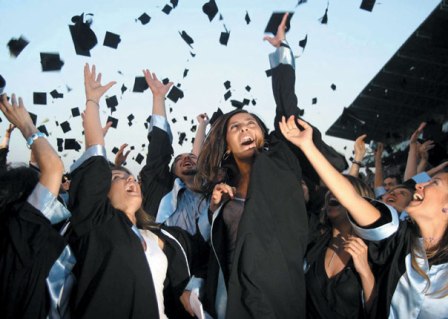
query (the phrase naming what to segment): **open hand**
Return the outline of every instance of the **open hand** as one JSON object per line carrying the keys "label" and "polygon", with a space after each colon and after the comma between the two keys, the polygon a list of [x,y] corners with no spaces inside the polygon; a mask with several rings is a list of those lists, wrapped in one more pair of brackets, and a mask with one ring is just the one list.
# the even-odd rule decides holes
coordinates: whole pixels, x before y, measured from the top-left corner
{"label": "open hand", "polygon": [[112,81],[103,86],[101,83],[101,77],[102,77],[101,73],[96,74],[96,68],[94,64],[91,69],[87,62],[84,67],[84,80],[86,96],[86,100],[92,100],[98,104],[100,99],[104,93],[112,87],[117,82]]}
{"label": "open hand", "polygon": [[287,18],[289,13],[285,13],[279,26],[278,27],[275,37],[266,36],[262,39],[266,41],[267,41],[272,45],[277,48],[281,46],[282,41],[285,40],[285,34]]}
{"label": "open hand", "polygon": [[236,188],[224,183],[220,183],[216,185],[215,186],[212,195],[210,203],[210,209],[212,212],[216,211],[216,210],[224,200],[229,199],[233,199],[236,193]]}
{"label": "open hand", "polygon": [[10,123],[19,129],[22,133],[25,138],[29,137],[29,136],[37,131],[33,123],[31,118],[24,105],[22,98],[19,97],[17,103],[16,95],[12,93],[11,100],[11,104],[8,100],[6,94],[2,94],[0,102],[0,108],[3,113]]}
{"label": "open hand", "polygon": [[131,150],[126,151],[126,153],[124,153],[125,148],[129,145],[125,143],[126,144],[122,144],[120,148],[115,157],[115,165],[117,166],[121,166],[126,160]]}
{"label": "open hand", "polygon": [[146,81],[154,97],[165,97],[165,96],[168,92],[173,84],[173,82],[168,82],[167,84],[163,84],[157,77],[155,73],[151,73],[147,68],[146,70],[142,70]]}
{"label": "open hand", "polygon": [[298,147],[302,149],[308,145],[312,144],[312,136],[313,130],[311,126],[306,122],[298,118],[297,119],[297,123],[304,129],[300,130],[295,123],[295,115],[291,115],[287,121],[283,115],[282,120],[279,124],[280,129],[284,137],[290,142]]}

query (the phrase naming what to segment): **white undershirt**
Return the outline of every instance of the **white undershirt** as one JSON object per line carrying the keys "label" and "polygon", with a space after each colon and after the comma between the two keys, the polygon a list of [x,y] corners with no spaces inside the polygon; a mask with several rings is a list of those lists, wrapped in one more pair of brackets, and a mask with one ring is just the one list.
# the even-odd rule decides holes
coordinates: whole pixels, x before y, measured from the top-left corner
{"label": "white undershirt", "polygon": [[160,247],[158,243],[159,239],[157,235],[148,230],[139,230],[144,239],[147,247],[145,253],[146,258],[150,267],[154,285],[158,306],[159,314],[161,319],[168,319],[165,313],[164,306],[164,297],[163,295],[164,283],[167,273],[168,261],[166,256]]}

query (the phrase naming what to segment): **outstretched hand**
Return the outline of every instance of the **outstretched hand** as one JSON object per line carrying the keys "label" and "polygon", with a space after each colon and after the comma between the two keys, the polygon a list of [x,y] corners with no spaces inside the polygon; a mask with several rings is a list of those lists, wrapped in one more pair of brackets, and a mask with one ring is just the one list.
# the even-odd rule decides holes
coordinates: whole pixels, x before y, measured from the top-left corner
{"label": "outstretched hand", "polygon": [[266,41],[267,41],[272,45],[277,48],[281,46],[282,41],[285,40],[285,36],[286,24],[289,13],[285,13],[279,26],[278,27],[275,37],[266,36],[262,39]]}
{"label": "outstretched hand", "polygon": [[201,125],[206,125],[204,126],[208,125],[209,121],[209,117],[208,117],[207,113],[202,113],[198,115],[196,119],[197,119],[198,123]]}
{"label": "outstretched hand", "polygon": [[103,86],[101,83],[101,77],[102,77],[101,73],[96,74],[96,68],[93,64],[91,69],[87,62],[84,67],[84,80],[86,96],[86,100],[92,100],[98,104],[100,99],[106,91],[110,89],[117,82],[112,81]]}
{"label": "outstretched hand", "polygon": [[225,200],[229,199],[233,199],[236,193],[236,188],[229,185],[225,183],[220,183],[216,185],[215,186],[212,195],[210,203],[210,211],[214,212]]}
{"label": "outstretched hand", "polygon": [[124,152],[126,147],[129,145],[125,143],[126,144],[122,144],[120,148],[115,157],[115,161],[114,162],[116,166],[121,166],[126,160],[131,150]]}
{"label": "outstretched hand", "polygon": [[168,82],[167,84],[163,84],[157,77],[155,73],[151,73],[148,69],[144,70],[142,70],[146,81],[154,97],[165,97],[165,96],[173,85],[173,82]]}
{"label": "outstretched hand", "polygon": [[355,160],[361,161],[364,157],[366,153],[365,139],[367,136],[367,134],[364,134],[360,136],[355,140],[354,149],[354,154]]}
{"label": "outstretched hand", "polygon": [[280,129],[284,137],[290,142],[298,147],[302,149],[312,144],[312,136],[313,130],[311,126],[306,122],[298,118],[297,119],[297,123],[303,128],[302,130],[298,128],[295,122],[295,115],[291,115],[287,121],[283,115],[282,120],[279,124]]}
{"label": "outstretched hand", "polygon": [[410,143],[412,144],[416,144],[418,142],[418,138],[421,133],[422,133],[425,126],[426,126],[426,122],[422,122],[419,126],[416,131],[414,131],[410,138]]}
{"label": "outstretched hand", "polygon": [[3,94],[1,98],[0,104],[0,108],[3,113],[10,123],[18,128],[22,133],[25,138],[34,133],[36,130],[31,118],[24,105],[22,98],[19,97],[17,103],[16,95],[12,93],[11,100],[11,104],[8,100],[6,94]]}

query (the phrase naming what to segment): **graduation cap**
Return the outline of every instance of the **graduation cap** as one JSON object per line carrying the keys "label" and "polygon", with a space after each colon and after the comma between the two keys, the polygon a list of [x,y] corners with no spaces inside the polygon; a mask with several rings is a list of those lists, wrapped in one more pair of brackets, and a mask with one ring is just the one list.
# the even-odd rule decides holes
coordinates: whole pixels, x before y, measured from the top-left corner
{"label": "graduation cap", "polygon": [[111,128],[112,127],[113,128],[117,128],[118,123],[118,119],[110,116],[108,116],[106,123],[111,122],[112,122]]}
{"label": "graduation cap", "polygon": [[4,89],[6,85],[6,82],[2,75],[0,75],[0,94],[2,94]]}
{"label": "graduation cap", "polygon": [[183,77],[184,79],[187,75],[189,71],[189,69],[185,69],[183,73]]}
{"label": "graduation cap", "polygon": [[9,41],[7,45],[9,49],[11,56],[18,57],[18,56],[29,43],[23,36],[19,36],[21,37],[19,39],[15,39],[13,38]]}
{"label": "graduation cap", "polygon": [[59,71],[62,67],[64,64],[64,60],[63,62],[60,58],[59,53],[40,53],[41,63],[42,67],[42,71],[46,72],[47,71]]}
{"label": "graduation cap", "polygon": [[244,103],[237,100],[232,100],[230,101],[232,106],[238,109],[242,109],[244,107]]}
{"label": "graduation cap", "polygon": [[376,0],[362,0],[360,7],[360,9],[366,10],[367,11],[372,12],[373,8],[375,4]]}
{"label": "graduation cap", "polygon": [[179,138],[178,142],[180,146],[181,145],[182,147],[184,140],[185,142],[186,134],[187,133],[182,132],[179,134]]}
{"label": "graduation cap", "polygon": [[134,150],[136,148],[134,146],[130,146],[130,150]]}
{"label": "graduation cap", "polygon": [[135,78],[134,86],[133,88],[133,92],[137,92],[141,93],[148,89],[148,85],[144,77],[140,77],[138,76],[136,77]]}
{"label": "graduation cap", "polygon": [[228,40],[229,42],[230,33],[224,25],[225,29],[225,32],[221,32],[220,38],[219,41],[221,45],[223,45],[227,46]]}
{"label": "graduation cap", "polygon": [[172,113],[173,110],[171,106],[169,109],[170,114],[171,113]]}
{"label": "graduation cap", "polygon": [[256,104],[256,100],[254,99],[253,98],[251,102],[254,107]]}
{"label": "graduation cap", "polygon": [[141,164],[144,159],[144,156],[139,153],[136,157],[135,160],[138,164]]}
{"label": "graduation cap", "polygon": [[162,12],[163,12],[168,15],[169,15],[171,11],[173,8],[169,5],[167,3],[167,6],[166,4],[162,10]]}
{"label": "graduation cap", "polygon": [[[264,32],[267,33],[271,33],[275,36],[277,33],[278,27],[282,21],[283,17],[286,12],[274,12],[271,16],[266,27]],[[289,12],[286,23],[286,26],[285,33],[289,31],[290,27],[290,21],[294,13],[295,12]]]}
{"label": "graduation cap", "polygon": [[230,98],[232,94],[230,90],[228,91],[224,94],[224,97],[226,101]]}
{"label": "graduation cap", "polygon": [[192,45],[194,42],[194,40],[184,31],[178,33],[180,34],[180,35],[185,42],[192,48],[193,48]]}
{"label": "graduation cap", "polygon": [[312,103],[313,105],[317,103],[317,99],[315,96],[312,100]]}
{"label": "graduation cap", "polygon": [[66,138],[64,142],[64,149],[67,150],[72,150],[79,151],[81,149],[81,145],[75,140],[77,139],[70,138]]}
{"label": "graduation cap", "polygon": [[231,82],[228,80],[223,83],[227,91],[228,90],[229,90],[231,86]]}
{"label": "graduation cap", "polygon": [[147,123],[150,123],[151,121],[152,116],[150,114],[146,120]]}
{"label": "graduation cap", "polygon": [[307,36],[306,34],[305,38],[299,41],[299,46],[303,48],[303,50],[305,49],[307,42]]}
{"label": "graduation cap", "polygon": [[188,119],[188,117],[187,116],[183,116],[184,121],[187,121]]}
{"label": "graduation cap", "polygon": [[73,117],[81,116],[80,115],[80,111],[78,107],[74,107],[76,108],[72,108],[71,111]]}
{"label": "graduation cap", "polygon": [[119,150],[117,147],[113,147],[112,152],[113,154],[117,154]]}
{"label": "graduation cap", "polygon": [[46,105],[47,103],[47,93],[45,92],[34,92],[33,95],[33,103],[36,105]]}
{"label": "graduation cap", "polygon": [[176,8],[178,4],[178,0],[170,0],[171,5],[172,3],[173,8]]}
{"label": "graduation cap", "polygon": [[209,121],[209,124],[212,125],[213,125],[214,121],[215,123],[219,118],[220,117],[224,114],[220,108],[218,108],[217,111],[215,111],[212,115],[212,116]]}
{"label": "graduation cap", "polygon": [[116,95],[106,98],[106,101],[107,107],[112,109],[115,110],[115,108],[118,104],[118,101]]}
{"label": "graduation cap", "polygon": [[215,0],[210,0],[210,1],[204,4],[202,8],[203,12],[207,15],[210,22],[212,21],[218,12],[218,8],[216,3]]}
{"label": "graduation cap", "polygon": [[334,92],[336,90],[336,86],[333,82],[333,84],[331,84],[331,88]]}
{"label": "graduation cap", "polygon": [[272,75],[272,69],[267,70],[265,72],[267,77],[273,76]]}
{"label": "graduation cap", "polygon": [[324,14],[319,20],[322,24],[327,24],[328,22],[328,8],[329,4],[327,4],[327,7]]}
{"label": "graduation cap", "polygon": [[45,125],[39,125],[41,126],[37,127],[38,131],[39,131],[43,133],[47,136],[49,136],[47,129]]}
{"label": "graduation cap", "polygon": [[163,84],[165,85],[169,83],[169,78],[164,78],[162,81]]}
{"label": "graduation cap", "polygon": [[246,10],[245,20],[247,25],[250,24],[251,20],[247,11]]}
{"label": "graduation cap", "polygon": [[63,133],[67,133],[67,132],[71,131],[71,129],[70,125],[68,121],[64,121],[66,122],[62,122],[60,125],[60,126],[62,129]]}
{"label": "graduation cap", "polygon": [[127,87],[123,84],[121,88],[121,92],[123,95],[126,90],[127,92]]}
{"label": "graduation cap", "polygon": [[250,92],[251,91],[251,87],[248,85],[245,87],[246,91]]}
{"label": "graduation cap", "polygon": [[[90,27],[92,21],[88,20],[84,23],[84,13],[79,16],[74,16],[71,21],[75,24],[73,25],[69,25],[69,27],[72,38],[75,48],[76,54],[84,56],[90,56],[90,50],[98,43],[96,35]],[[92,16],[92,14],[87,14],[88,16]]]}
{"label": "graduation cap", "polygon": [[190,55],[194,58],[196,55],[196,54],[190,51]]}
{"label": "graduation cap", "polygon": [[178,100],[184,97],[184,95],[183,91],[178,88],[179,87],[173,86],[169,93],[168,92],[167,98],[174,102],[175,103],[177,103]]}
{"label": "graduation cap", "polygon": [[193,125],[191,128],[191,132],[194,132],[192,133],[196,132],[197,128],[197,125]]}
{"label": "graduation cap", "polygon": [[143,24],[141,25],[145,25],[150,22],[151,18],[148,14],[144,13],[136,20],[141,20],[139,21]]}
{"label": "graduation cap", "polygon": [[109,47],[116,49],[117,49],[118,45],[121,41],[120,36],[117,34],[107,31],[104,39],[103,45]]}
{"label": "graduation cap", "polygon": [[250,100],[245,98],[245,100],[244,98],[242,103],[244,104],[242,105],[249,105],[250,101]]}
{"label": "graduation cap", "polygon": [[51,90],[50,94],[54,99],[61,98],[63,98],[63,94],[61,93],[59,93],[56,89],[52,91]]}
{"label": "graduation cap", "polygon": [[172,120],[172,123],[176,123],[177,121],[176,117],[175,119],[174,117]]}
{"label": "graduation cap", "polygon": [[296,7],[307,2],[307,0],[298,0],[298,2],[296,6]]}
{"label": "graduation cap", "polygon": [[57,144],[58,152],[62,152],[63,150],[63,146],[64,140],[61,138],[57,138]]}
{"label": "graduation cap", "polygon": [[132,126],[133,123],[132,122],[134,119],[135,118],[133,114],[131,114],[127,117],[128,121],[128,125],[131,126]]}

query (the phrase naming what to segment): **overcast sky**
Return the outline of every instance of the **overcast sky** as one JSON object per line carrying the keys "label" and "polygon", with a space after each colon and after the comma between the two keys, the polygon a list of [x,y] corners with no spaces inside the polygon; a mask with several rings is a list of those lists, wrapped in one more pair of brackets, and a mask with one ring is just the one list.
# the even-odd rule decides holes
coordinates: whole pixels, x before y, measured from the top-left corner
{"label": "overcast sky", "polygon": [[[167,100],[167,107],[173,110],[169,115],[174,137],[175,153],[191,151],[191,123],[200,112],[207,112],[210,116],[219,106],[224,112],[232,110],[230,99],[241,100],[245,98],[256,101],[256,106],[250,104],[247,109],[258,114],[271,129],[275,107],[270,81],[265,72],[269,67],[268,54],[274,50],[268,43],[262,41],[264,29],[272,11],[295,11],[287,38],[296,56],[296,90],[300,107],[305,110],[305,118],[316,126],[324,133],[371,79],[436,6],[441,1],[429,0],[394,0],[377,2],[372,12],[360,10],[361,0],[330,1],[328,9],[328,24],[321,24],[319,20],[324,14],[328,1],[310,0],[296,8],[297,1],[237,0],[216,1],[220,13],[210,22],[202,10],[205,0],[180,0],[168,15],[161,11],[170,0],[122,1],[0,0],[1,26],[0,74],[8,81],[4,92],[22,95],[28,110],[38,115],[37,125],[45,124],[50,134],[49,139],[56,149],[56,137],[75,138],[82,142],[80,117],[72,118],[70,110],[75,107],[85,108],[82,68],[85,62],[94,63],[103,74],[104,81],[116,80],[118,84],[108,92],[107,96],[116,95],[119,103],[113,115],[119,119],[118,128],[110,130],[106,140],[109,160],[113,160],[112,149],[126,142],[135,147],[128,160],[128,166],[136,174],[141,166],[132,159],[139,153],[146,155],[146,130],[143,124],[151,111],[151,95],[149,89],[143,93],[132,93],[135,76],[141,76],[143,68],[148,68],[162,78],[168,78],[183,89],[185,97],[176,103]],[[76,55],[68,26],[72,17],[84,13],[93,13],[91,27],[98,39],[98,43],[91,51],[91,57]],[[58,52],[65,63],[60,72],[41,72],[40,52]],[[16,130],[11,141],[9,160],[28,162],[29,152],[21,135]],[[10,39],[23,35],[30,43],[17,58],[11,57],[7,45]],[[46,105],[33,105],[33,92],[50,92],[55,89],[64,94],[63,99],[53,99],[48,93]],[[324,136],[325,140],[342,153],[351,153],[353,142]],[[117,50],[102,45],[106,31],[119,34],[121,39]],[[70,164],[82,154],[71,150],[61,152],[67,171]],[[178,34],[184,30],[195,40],[191,49]],[[231,33],[227,46],[219,43],[220,34],[227,29]],[[64,135],[61,128],[55,124],[69,120],[72,129]],[[223,83],[230,80],[232,97],[227,101],[223,98],[226,91]],[[178,132],[186,132],[189,140],[181,146],[177,144]],[[136,19],[145,11],[152,19],[144,26]],[[101,115],[104,122],[110,113],[103,99],[101,103]],[[4,136],[7,125],[5,117],[1,114],[0,137]],[[304,51],[297,43],[308,35],[308,42]],[[133,125],[129,127],[127,117],[134,114]],[[123,84],[129,89],[123,95],[120,89]],[[245,20],[246,11],[251,20],[248,25]],[[187,76],[183,77],[185,68],[189,70]],[[174,125],[171,121],[172,117],[178,119]],[[317,98],[317,103],[313,105],[312,98]],[[245,88],[248,84],[251,88],[249,93]],[[336,90],[330,88],[334,82]]]}

